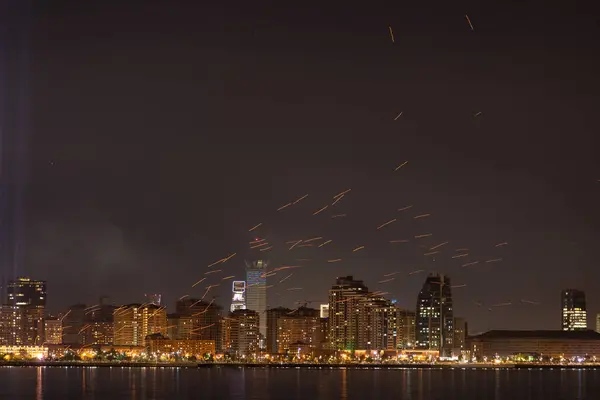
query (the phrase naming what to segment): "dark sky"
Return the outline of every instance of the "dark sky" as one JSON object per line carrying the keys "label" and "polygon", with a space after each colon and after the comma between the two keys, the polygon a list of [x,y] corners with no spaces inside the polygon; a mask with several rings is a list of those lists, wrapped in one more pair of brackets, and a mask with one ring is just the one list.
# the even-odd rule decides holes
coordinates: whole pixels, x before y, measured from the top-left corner
{"label": "dark sky", "polygon": [[[447,273],[456,285],[468,285],[454,290],[455,314],[467,317],[472,332],[496,328],[555,329],[560,325],[560,289],[572,287],[587,291],[590,315],[600,311],[600,272],[595,248],[600,238],[600,149],[598,111],[600,103],[600,19],[591,1],[551,8],[540,1],[327,2],[197,1],[60,1],[36,6],[32,47],[33,129],[30,140],[24,273],[47,280],[50,308],[57,311],[79,301],[93,303],[105,293],[116,303],[142,301],[144,293],[161,292],[170,305],[181,295],[201,296],[207,283],[222,283],[214,292],[223,306],[230,306],[230,281],[220,281],[228,274],[243,278],[243,260],[267,255],[247,247],[254,234],[268,239],[274,249],[267,253],[272,265],[301,265],[287,281],[268,290],[270,306],[291,305],[299,298],[323,303],[336,276],[352,274],[374,290],[385,290],[403,306],[413,309],[426,274],[407,275],[417,269]],[[286,241],[319,236],[334,240],[327,247],[287,249]],[[207,265],[234,252],[239,253],[196,288],[189,287],[204,275]],[[339,203],[315,217],[311,213],[332,202],[334,194],[353,188]],[[307,193],[307,199],[278,213],[275,209]],[[423,255],[429,247],[447,241],[435,258]],[[385,273],[401,271],[392,282],[378,284]],[[469,257],[451,259],[457,248],[469,248]],[[488,310],[489,305],[511,301],[515,305]],[[393,218],[398,221],[377,232],[377,226]],[[289,273],[284,270],[269,281],[275,284]],[[407,244],[389,244],[391,239],[412,239]],[[521,298],[542,303],[538,305],[520,303]],[[431,213],[430,217],[414,220],[413,215]],[[481,264],[461,268],[462,264],[478,260]],[[258,223],[264,224],[252,234],[247,230]],[[392,26],[396,43],[391,42],[388,25]],[[409,163],[394,173],[394,168],[407,159]],[[434,235],[420,240],[413,236],[427,233]],[[414,207],[401,213],[396,209],[409,205]],[[347,217],[330,219],[341,212]]]}

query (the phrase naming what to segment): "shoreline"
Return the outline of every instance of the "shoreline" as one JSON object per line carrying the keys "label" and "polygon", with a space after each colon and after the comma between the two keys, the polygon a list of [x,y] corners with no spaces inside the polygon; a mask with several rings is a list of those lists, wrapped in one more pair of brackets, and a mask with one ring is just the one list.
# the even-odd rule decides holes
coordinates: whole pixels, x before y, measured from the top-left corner
{"label": "shoreline", "polygon": [[519,370],[528,369],[548,370],[559,369],[595,369],[600,368],[600,364],[572,365],[521,364],[433,364],[355,364],[351,363],[325,364],[291,363],[278,364],[274,363],[207,363],[185,362],[106,362],[90,361],[82,362],[60,361],[6,361],[0,363],[0,367],[64,367],[95,368],[100,367],[113,368],[252,368],[275,369],[345,369],[366,370],[389,369],[464,369],[476,370],[499,369]]}

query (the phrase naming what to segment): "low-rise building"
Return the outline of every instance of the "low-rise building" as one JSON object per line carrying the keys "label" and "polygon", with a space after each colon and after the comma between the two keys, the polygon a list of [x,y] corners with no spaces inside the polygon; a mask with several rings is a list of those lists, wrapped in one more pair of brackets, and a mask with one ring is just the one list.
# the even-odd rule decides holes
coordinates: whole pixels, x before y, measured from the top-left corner
{"label": "low-rise building", "polygon": [[211,340],[181,339],[170,339],[159,334],[146,337],[146,346],[149,353],[179,353],[183,356],[190,356],[201,357],[207,354],[215,355],[215,341]]}
{"label": "low-rise building", "polygon": [[497,356],[502,357],[508,357],[519,354],[534,353],[555,358],[566,358],[592,356],[600,357],[600,334],[591,330],[583,331],[527,331],[493,330],[477,336],[469,337],[467,341],[472,356],[492,358]]}

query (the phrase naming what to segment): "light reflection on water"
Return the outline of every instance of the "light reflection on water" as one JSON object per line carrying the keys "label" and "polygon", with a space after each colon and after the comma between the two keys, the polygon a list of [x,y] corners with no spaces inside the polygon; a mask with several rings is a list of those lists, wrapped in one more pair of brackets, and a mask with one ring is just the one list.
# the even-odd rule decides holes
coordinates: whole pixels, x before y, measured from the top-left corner
{"label": "light reflection on water", "polygon": [[216,368],[189,369],[183,368],[151,368],[7,367],[0,367],[0,399],[22,398],[49,399],[111,399],[116,398],[147,399],[202,398],[271,400],[316,399],[345,399],[390,398],[403,400],[458,399],[522,400],[529,399],[600,399],[600,370],[524,370],[406,369],[402,370],[304,369]]}

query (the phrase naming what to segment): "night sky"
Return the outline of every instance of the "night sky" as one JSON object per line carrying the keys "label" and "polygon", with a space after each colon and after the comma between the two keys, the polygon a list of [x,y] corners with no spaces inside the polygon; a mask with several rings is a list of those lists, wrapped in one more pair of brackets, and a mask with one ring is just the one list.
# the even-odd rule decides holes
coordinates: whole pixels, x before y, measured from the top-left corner
{"label": "night sky", "polygon": [[[467,317],[471,333],[491,329],[560,329],[560,289],[579,288],[587,292],[589,325],[600,308],[600,270],[595,251],[600,238],[600,148],[598,110],[600,103],[600,21],[590,1],[550,8],[541,1],[514,2],[381,2],[315,1],[303,2],[221,1],[60,1],[37,3],[32,32],[32,129],[27,162],[26,223],[22,274],[48,280],[49,309],[59,311],[78,301],[94,304],[105,293],[113,303],[143,302],[145,293],[161,292],[169,307],[181,295],[202,296],[207,284],[221,283],[207,296],[218,295],[217,302],[229,308],[231,280],[221,281],[226,275],[244,279],[244,259],[268,258],[273,266],[300,265],[269,278],[269,306],[293,306],[298,299],[326,303],[327,291],[337,276],[353,274],[372,290],[384,290],[402,306],[413,310],[426,273],[407,274],[421,269],[449,274],[454,287],[455,315]],[[287,241],[314,237],[334,240],[322,248],[306,247],[288,250]],[[190,288],[207,270],[207,265],[234,252],[238,253],[200,285]],[[254,237],[266,238],[273,247],[268,253],[248,248]],[[424,256],[430,247],[448,241],[435,255]],[[279,207],[309,193],[303,201],[277,212]],[[469,256],[453,259],[456,248],[468,248]],[[334,207],[332,196],[351,188]],[[377,231],[376,227],[396,217],[395,222]],[[395,280],[378,284],[396,270]],[[316,216],[311,214],[326,205],[330,207]],[[409,243],[388,243],[396,239],[408,239]],[[487,308],[510,301],[511,306]]]}

